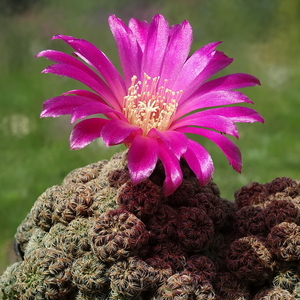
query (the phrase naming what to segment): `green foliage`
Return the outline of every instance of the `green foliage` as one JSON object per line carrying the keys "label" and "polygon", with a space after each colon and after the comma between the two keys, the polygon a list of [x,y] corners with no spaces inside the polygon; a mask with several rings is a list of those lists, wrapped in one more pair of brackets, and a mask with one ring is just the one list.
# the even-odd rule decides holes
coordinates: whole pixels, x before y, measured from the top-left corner
{"label": "green foliage", "polygon": [[198,140],[211,152],[216,168],[214,180],[220,188],[223,197],[232,199],[234,191],[251,181],[266,182],[278,176],[286,176],[298,179],[300,162],[298,155],[300,148],[298,141],[299,114],[297,109],[299,105],[300,73],[299,66],[299,13],[300,5],[298,0],[285,1],[271,0],[255,1],[233,0],[176,0],[157,1],[121,0],[101,1],[95,0],[81,1],[79,0],[53,1],[28,1],[32,6],[26,5],[25,9],[17,9],[15,14],[10,8],[1,9],[6,2],[1,3],[0,24],[0,88],[1,92],[0,111],[0,180],[1,184],[0,195],[1,200],[0,219],[0,271],[8,264],[6,247],[14,235],[17,226],[25,216],[38,196],[47,188],[55,184],[60,184],[63,177],[73,169],[109,157],[114,153],[120,151],[120,147],[108,150],[99,142],[95,142],[85,149],[78,151],[69,151],[68,138],[71,129],[68,118],[48,119],[39,119],[42,102],[69,89],[80,88],[80,84],[68,79],[38,73],[49,63],[41,59],[34,60],[34,55],[41,50],[53,48],[70,52],[69,48],[56,41],[51,42],[50,38],[55,34],[60,33],[87,39],[96,44],[118,65],[117,52],[107,24],[108,13],[113,13],[126,20],[132,17],[150,20],[155,13],[163,13],[172,25],[188,18],[194,29],[193,51],[209,42],[220,40],[225,42],[218,48],[236,60],[225,72],[243,72],[253,74],[261,80],[262,86],[249,89],[245,92],[256,104],[256,108],[265,118],[266,124],[239,124],[240,140],[236,142],[242,151],[244,168],[242,174],[235,174],[217,147],[204,139]]}

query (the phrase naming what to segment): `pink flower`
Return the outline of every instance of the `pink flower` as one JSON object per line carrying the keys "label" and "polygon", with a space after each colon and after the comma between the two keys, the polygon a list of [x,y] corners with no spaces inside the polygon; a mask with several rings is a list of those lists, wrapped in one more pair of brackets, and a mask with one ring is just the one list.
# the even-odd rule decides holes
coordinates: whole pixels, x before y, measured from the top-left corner
{"label": "pink flower", "polygon": [[[70,139],[71,149],[81,149],[100,136],[107,146],[124,143],[129,149],[128,156],[128,167],[133,184],[137,184],[151,175],[159,158],[163,164],[166,178],[164,183],[165,195],[171,195],[181,183],[183,177],[179,159],[184,158],[199,180],[202,185],[206,185],[212,176],[214,169],[211,157],[203,146],[186,137],[185,132],[203,136],[213,141],[223,152],[234,169],[241,172],[241,157],[239,149],[224,134],[239,136],[235,122],[263,122],[263,118],[255,110],[245,107],[234,106],[220,107],[220,106],[245,102],[252,103],[243,93],[233,90],[259,84],[259,80],[251,75],[241,73],[229,75],[208,81],[208,79],[229,65],[233,60],[215,49],[221,42],[210,43],[189,56],[192,39],[192,29],[188,21],[170,27],[162,15],[156,15],[150,24],[136,19],[131,19],[128,26],[112,14],[109,18],[109,24],[118,48],[123,74],[123,78],[110,60],[97,48],[87,41],[69,36],[57,35],[52,39],[61,39],[75,50],[72,56],[53,50],[46,50],[39,53],[36,57],[44,57],[57,63],[46,68],[42,73],[51,73],[72,78],[85,84],[91,91],[78,89],[66,92],[62,95],[46,100],[40,117],[56,117],[70,113],[72,123],[79,119],[84,119],[74,126]],[[101,116],[88,117],[99,113]]]}

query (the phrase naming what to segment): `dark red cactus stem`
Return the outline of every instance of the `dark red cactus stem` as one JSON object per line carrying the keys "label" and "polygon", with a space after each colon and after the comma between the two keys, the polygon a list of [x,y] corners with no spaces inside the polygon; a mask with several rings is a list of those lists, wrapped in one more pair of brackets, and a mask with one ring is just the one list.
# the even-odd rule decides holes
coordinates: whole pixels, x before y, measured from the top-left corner
{"label": "dark red cactus stem", "polygon": [[287,200],[274,200],[269,203],[264,211],[264,216],[266,225],[270,229],[276,225],[277,225],[283,222],[293,222],[297,223],[299,221],[300,217],[300,211],[296,205],[291,201]]}
{"label": "dark red cactus stem", "polygon": [[272,228],[267,238],[267,244],[272,254],[276,256],[278,260],[287,261],[300,261],[300,226],[294,223],[282,222]]}
{"label": "dark red cactus stem", "polygon": [[163,195],[162,188],[158,186],[149,180],[146,180],[136,185],[134,185],[130,182],[125,183],[119,190],[118,195],[118,202],[120,207],[136,215],[137,217],[142,218],[146,216],[150,216],[155,213]]}
{"label": "dark red cactus stem", "polygon": [[[294,194],[296,192],[298,195],[299,193],[299,183],[292,179],[287,177],[279,177],[277,178],[276,178],[272,181],[270,183],[266,184],[266,188],[267,188],[270,194],[275,194],[279,192],[282,192],[287,189],[293,193],[290,194]],[[287,195],[289,194],[288,192]]]}
{"label": "dark red cactus stem", "polygon": [[275,265],[272,255],[268,249],[263,241],[254,236],[248,236],[236,240],[232,242],[229,248],[226,261],[228,270],[232,272],[236,277],[243,281],[257,285],[262,285],[271,276],[274,269]]}
{"label": "dark red cactus stem", "polygon": [[212,220],[211,220],[203,209],[195,207],[181,207],[178,211],[178,229],[177,229],[179,240],[183,248],[187,251],[194,251],[198,252],[203,250],[208,247],[211,242],[213,238],[214,232],[214,228]]}
{"label": "dark red cactus stem", "polygon": [[234,226],[236,231],[240,237],[246,236],[249,235],[260,235],[265,236],[268,234],[268,230],[266,225],[265,220],[264,210],[259,206],[244,206],[237,211],[235,215],[235,219]]}
{"label": "dark red cactus stem", "polygon": [[169,206],[164,204],[160,204],[156,212],[152,217],[145,221],[146,226],[150,233],[150,237],[152,241],[157,242],[163,242],[169,239],[177,239],[178,214],[176,210]]}
{"label": "dark red cactus stem", "polygon": [[263,203],[266,202],[269,195],[269,192],[265,185],[260,184],[256,182],[253,182],[243,187],[242,188],[235,192],[235,197],[238,208],[251,205],[258,205]]}
{"label": "dark red cactus stem", "polygon": [[144,223],[134,215],[127,211],[122,209],[117,209],[106,212],[97,218],[91,231],[90,232],[90,236],[92,243],[92,249],[102,261],[113,261],[131,256],[137,254],[141,248],[147,244],[149,239],[149,234],[145,227]]}

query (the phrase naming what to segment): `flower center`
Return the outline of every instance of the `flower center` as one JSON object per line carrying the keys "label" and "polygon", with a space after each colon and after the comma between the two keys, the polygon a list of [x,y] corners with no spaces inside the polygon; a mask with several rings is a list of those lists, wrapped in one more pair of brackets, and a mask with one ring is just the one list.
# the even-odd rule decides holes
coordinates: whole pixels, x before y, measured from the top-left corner
{"label": "flower center", "polygon": [[[179,100],[183,91],[179,91],[175,92],[163,86],[157,87],[160,77],[156,77],[152,78],[145,73],[144,74],[144,80],[136,82],[138,76],[133,76],[131,80],[131,85],[128,90],[128,95],[124,97],[124,113],[130,124],[139,126],[143,131],[143,135],[146,135],[153,128],[163,131],[167,130],[171,123],[177,108]],[[166,83],[167,79],[163,82]]]}

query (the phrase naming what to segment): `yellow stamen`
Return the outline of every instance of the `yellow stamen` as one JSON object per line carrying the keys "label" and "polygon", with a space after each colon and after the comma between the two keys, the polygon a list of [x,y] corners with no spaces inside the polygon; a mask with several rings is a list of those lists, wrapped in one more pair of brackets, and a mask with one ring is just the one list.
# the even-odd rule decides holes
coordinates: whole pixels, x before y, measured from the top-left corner
{"label": "yellow stamen", "polygon": [[[172,121],[177,108],[179,100],[183,91],[179,91],[175,92],[163,86],[157,87],[160,77],[156,77],[152,78],[144,73],[144,78],[143,82],[140,81],[136,82],[138,76],[133,76],[131,80],[131,85],[128,90],[128,95],[124,99],[124,113],[130,124],[139,126],[143,131],[143,135],[146,135],[153,128],[163,131],[168,129]],[[166,84],[167,80],[163,83]]]}

